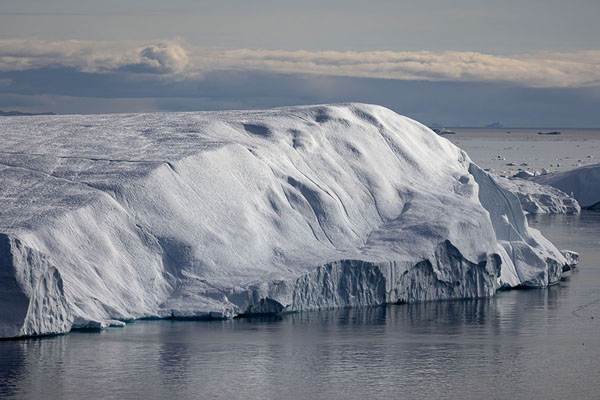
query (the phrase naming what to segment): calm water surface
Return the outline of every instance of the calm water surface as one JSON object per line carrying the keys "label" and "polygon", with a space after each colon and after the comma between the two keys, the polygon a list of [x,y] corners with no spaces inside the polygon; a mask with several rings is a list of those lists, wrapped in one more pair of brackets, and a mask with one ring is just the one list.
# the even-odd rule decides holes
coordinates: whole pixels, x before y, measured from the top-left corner
{"label": "calm water surface", "polygon": [[143,321],[96,333],[77,333],[42,339],[0,342],[0,399],[129,399],[133,398],[156,399],[314,399],[419,398],[600,398],[600,213],[587,213],[579,216],[535,217],[529,221],[559,246],[580,251],[582,258],[580,268],[568,274],[560,285],[545,289],[501,292],[494,299],[444,302],[296,314],[281,317],[214,322]]}
{"label": "calm water surface", "polygon": [[[569,170],[576,167],[600,163],[600,129],[515,129],[453,128],[456,134],[443,136],[453,143],[466,151],[474,162],[483,168],[490,168],[498,174],[512,176],[521,169],[541,172],[542,168],[552,172]],[[562,131],[561,135],[538,135],[540,131],[546,132],[556,130]]]}

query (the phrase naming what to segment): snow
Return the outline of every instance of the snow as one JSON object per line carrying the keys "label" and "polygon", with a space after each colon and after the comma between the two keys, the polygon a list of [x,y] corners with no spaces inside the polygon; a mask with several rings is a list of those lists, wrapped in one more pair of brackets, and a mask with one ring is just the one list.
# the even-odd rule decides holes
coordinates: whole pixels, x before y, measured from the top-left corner
{"label": "snow", "polygon": [[344,104],[249,111],[5,118],[0,123],[0,338],[67,332],[73,328],[100,328],[143,317],[176,318],[229,318],[240,314],[306,310],[335,307],[492,296],[498,289],[519,286],[545,286],[559,282],[566,259],[539,231],[529,227],[517,196],[496,183],[491,176],[471,162],[466,153],[422,125],[382,107],[360,104]]}
{"label": "snow", "polygon": [[581,208],[576,199],[556,188],[548,185],[537,184],[531,181],[520,179],[508,179],[498,176],[493,177],[499,185],[517,195],[524,211],[529,214],[557,214],[561,213],[576,214],[580,212]]}
{"label": "snow", "polygon": [[593,164],[565,171],[553,173],[533,178],[534,182],[542,184],[550,185],[574,196],[583,208],[600,208],[600,164]]}

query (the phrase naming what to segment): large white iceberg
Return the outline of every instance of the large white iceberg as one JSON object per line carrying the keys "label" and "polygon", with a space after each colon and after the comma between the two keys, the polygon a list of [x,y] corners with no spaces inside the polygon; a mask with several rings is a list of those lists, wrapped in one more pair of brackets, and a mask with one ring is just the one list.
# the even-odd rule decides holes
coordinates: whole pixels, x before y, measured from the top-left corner
{"label": "large white iceberg", "polygon": [[144,317],[225,318],[245,314],[490,296],[503,287],[550,285],[559,281],[566,258],[536,230],[529,227],[516,195],[500,187],[489,175],[471,162],[467,154],[423,125],[377,105],[345,104],[250,111],[7,118],[0,121],[0,337],[8,337],[66,332],[75,327],[100,327]]}

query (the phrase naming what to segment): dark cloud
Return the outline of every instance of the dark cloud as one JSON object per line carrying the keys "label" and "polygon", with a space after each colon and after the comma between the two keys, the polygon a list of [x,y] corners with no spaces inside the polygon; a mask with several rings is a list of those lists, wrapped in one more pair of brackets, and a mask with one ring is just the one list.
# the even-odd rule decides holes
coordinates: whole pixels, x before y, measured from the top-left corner
{"label": "dark cloud", "polygon": [[217,110],[222,109],[252,109],[292,105],[355,101],[380,104],[425,123],[440,123],[446,125],[477,126],[500,120],[505,125],[522,126],[577,127],[600,127],[600,87],[580,88],[530,88],[498,83],[472,82],[438,82],[326,76],[310,74],[291,74],[251,71],[211,71],[202,76],[173,81],[159,80],[150,75],[135,76],[117,71],[109,73],[86,73],[73,68],[42,68],[35,70],[0,72],[0,81],[7,82],[0,93],[0,109],[18,109],[26,111],[49,111],[68,113]]}

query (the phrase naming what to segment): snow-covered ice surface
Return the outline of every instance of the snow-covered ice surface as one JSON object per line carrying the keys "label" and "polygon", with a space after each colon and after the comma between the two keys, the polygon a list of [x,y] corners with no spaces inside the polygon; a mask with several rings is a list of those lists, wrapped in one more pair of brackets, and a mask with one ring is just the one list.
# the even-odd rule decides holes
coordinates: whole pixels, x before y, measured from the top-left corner
{"label": "snow-covered ice surface", "polygon": [[243,314],[488,296],[501,287],[542,286],[559,282],[566,258],[536,230],[529,227],[517,198],[471,161],[466,153],[420,124],[379,106],[348,104],[255,111],[6,118],[0,120],[0,337],[68,332],[72,327],[97,328],[143,317],[223,318]]}
{"label": "snow-covered ice surface", "polygon": [[561,213],[572,214],[576,214],[580,212],[581,208],[577,200],[559,189],[552,186],[540,184],[528,180],[518,179],[509,179],[498,176],[493,177],[501,187],[517,195],[524,211],[529,214],[557,214]]}
{"label": "snow-covered ice surface", "polygon": [[530,178],[534,181],[541,184],[550,185],[574,196],[583,207],[594,209],[600,209],[600,164],[593,164],[565,171]]}

